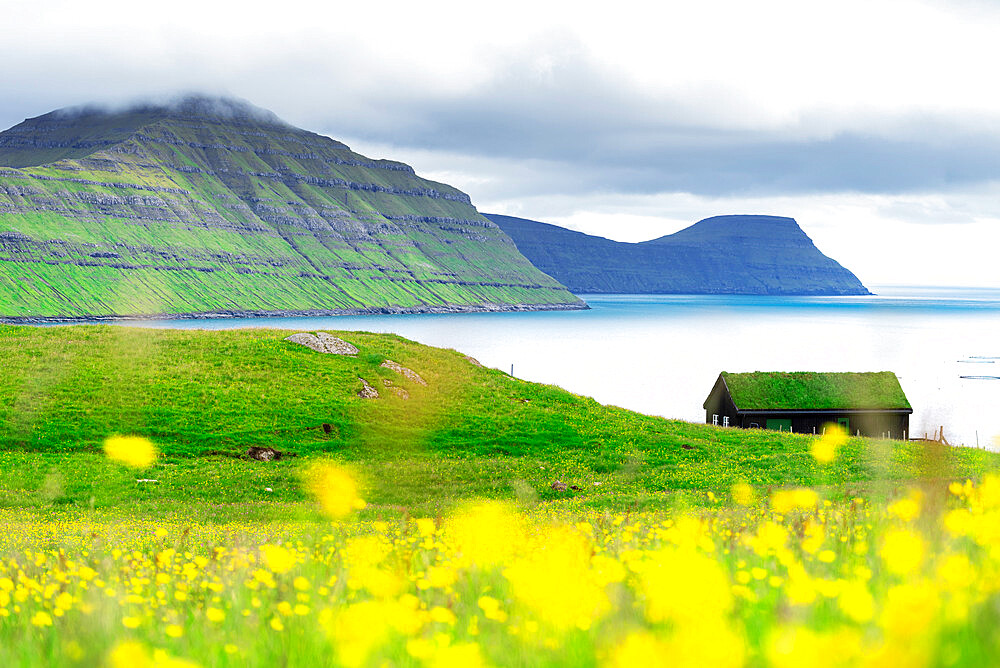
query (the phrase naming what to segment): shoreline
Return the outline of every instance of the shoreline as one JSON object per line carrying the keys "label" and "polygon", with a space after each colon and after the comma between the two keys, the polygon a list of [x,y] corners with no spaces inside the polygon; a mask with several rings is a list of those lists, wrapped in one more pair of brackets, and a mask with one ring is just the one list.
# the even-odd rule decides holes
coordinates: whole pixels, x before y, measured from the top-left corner
{"label": "shoreline", "polygon": [[489,304],[467,305],[429,305],[413,307],[368,307],[348,309],[266,310],[225,310],[196,313],[129,315],[43,316],[0,316],[0,324],[18,325],[67,324],[87,324],[117,322],[146,322],[164,320],[221,320],[247,318],[290,317],[320,317],[382,315],[445,314],[590,310],[589,305],[582,301],[575,304],[568,303],[548,304]]}

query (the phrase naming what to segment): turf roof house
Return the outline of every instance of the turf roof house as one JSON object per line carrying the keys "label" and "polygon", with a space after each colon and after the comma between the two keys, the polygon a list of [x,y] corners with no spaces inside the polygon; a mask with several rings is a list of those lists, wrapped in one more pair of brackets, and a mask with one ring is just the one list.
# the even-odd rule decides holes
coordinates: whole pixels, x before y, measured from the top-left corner
{"label": "turf roof house", "polygon": [[781,372],[726,373],[722,371],[704,404],[707,424],[748,428],[762,428],[800,433],[821,433],[826,424],[838,423],[852,434],[903,439],[907,437],[912,409],[894,373],[890,372],[847,373]]}

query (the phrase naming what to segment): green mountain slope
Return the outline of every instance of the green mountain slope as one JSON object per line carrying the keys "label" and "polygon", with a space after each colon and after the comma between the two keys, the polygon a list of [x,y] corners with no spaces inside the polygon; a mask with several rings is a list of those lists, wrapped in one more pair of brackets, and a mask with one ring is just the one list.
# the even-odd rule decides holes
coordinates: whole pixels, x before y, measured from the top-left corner
{"label": "green mountain slope", "polygon": [[756,215],[733,215],[708,218],[673,234],[640,243],[623,243],[525,219],[494,214],[484,214],[511,236],[518,248],[533,264],[577,293],[815,295],[865,295],[870,293],[853,273],[820,252],[793,218]]}
{"label": "green mountain slope", "polygon": [[0,317],[21,318],[214,313],[409,311],[585,307],[556,281],[535,269],[500,229],[477,212],[465,194],[449,186],[419,178],[407,164],[365,158],[337,141],[287,125],[272,114],[241,102],[192,96],[172,105],[135,108],[120,112],[86,109],[59,111],[26,121],[0,135]]}

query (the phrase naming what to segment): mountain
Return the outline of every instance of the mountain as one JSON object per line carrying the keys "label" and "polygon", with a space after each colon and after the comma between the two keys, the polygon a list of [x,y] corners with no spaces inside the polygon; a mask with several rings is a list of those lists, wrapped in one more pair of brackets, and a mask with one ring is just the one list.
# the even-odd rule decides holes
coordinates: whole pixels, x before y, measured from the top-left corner
{"label": "mountain", "polygon": [[585,308],[584,304],[553,279],[534,268],[497,226],[477,212],[467,195],[450,186],[420,178],[405,163],[365,158],[338,141],[288,125],[273,114],[239,100],[193,96],[168,104],[148,104],[123,110],[80,108],[56,111],[28,120],[0,134],[0,316],[10,320],[93,316],[393,312]]}
{"label": "mountain", "polygon": [[531,220],[494,214],[484,214],[512,238],[521,252],[537,267],[565,285],[575,293],[821,295],[861,295],[870,294],[857,277],[834,260],[822,254],[792,218],[756,215],[731,215],[708,218],[676,233],[641,243],[622,243]]}

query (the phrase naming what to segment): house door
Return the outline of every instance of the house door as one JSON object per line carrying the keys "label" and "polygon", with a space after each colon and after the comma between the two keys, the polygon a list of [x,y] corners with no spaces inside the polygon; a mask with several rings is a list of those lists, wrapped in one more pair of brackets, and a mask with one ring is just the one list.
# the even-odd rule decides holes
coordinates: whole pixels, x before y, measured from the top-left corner
{"label": "house door", "polygon": [[848,418],[838,418],[837,421],[838,425],[844,429],[849,435],[850,432],[850,426]]}
{"label": "house door", "polygon": [[791,431],[792,425],[791,419],[766,419],[766,429],[771,430],[775,430],[788,432]]}

